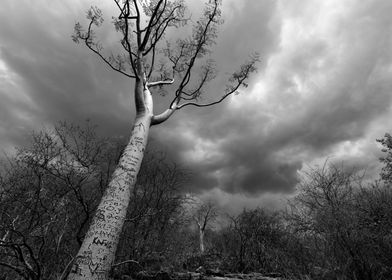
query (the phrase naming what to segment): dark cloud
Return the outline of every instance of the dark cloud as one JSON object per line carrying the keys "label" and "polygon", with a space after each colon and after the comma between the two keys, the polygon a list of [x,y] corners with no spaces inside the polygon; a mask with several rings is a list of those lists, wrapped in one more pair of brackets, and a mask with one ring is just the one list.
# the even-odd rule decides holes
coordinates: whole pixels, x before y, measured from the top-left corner
{"label": "dark cloud", "polygon": [[[101,127],[109,133],[120,133],[132,117],[130,92],[130,81],[112,72],[87,50],[81,46],[72,42],[71,37],[73,25],[79,16],[83,20],[85,7],[81,7],[79,14],[75,14],[71,7],[58,2],[42,6],[40,10],[36,10],[36,3],[29,9],[20,9],[11,2],[7,0],[0,12],[3,20],[0,29],[1,42],[0,47],[0,59],[6,67],[6,72],[13,73],[13,79],[18,83],[17,87],[6,87],[2,84],[2,91],[6,91],[5,95],[13,96],[17,101],[12,103],[2,98],[4,106],[9,110],[2,110],[2,119],[14,127],[20,127],[18,133],[6,134],[10,141],[16,144],[23,144],[22,136],[34,129],[39,129],[44,125],[63,120],[74,122],[81,122],[88,118],[100,123]],[[12,17],[18,12],[17,21]],[[29,115],[23,119],[19,116]],[[28,7],[28,3],[22,4]],[[61,9],[61,13],[56,9]]]}
{"label": "dark cloud", "polygon": [[[318,26],[295,26],[298,15],[284,19],[293,25],[279,27],[275,6],[267,10],[274,16],[255,16],[257,8],[248,6],[247,13],[240,13],[235,8],[233,14],[247,15],[243,20],[248,23],[242,25],[241,17],[233,17],[237,21],[227,22],[227,30],[235,30],[230,36],[223,34],[224,38],[241,34],[239,26],[249,27],[251,36],[245,40],[231,40],[230,48],[222,48],[219,57],[232,56],[234,62],[238,61],[243,49],[249,50],[249,45],[262,46],[266,38],[271,43],[263,54],[266,63],[261,65],[261,75],[256,76],[262,83],[236,97],[238,105],[228,102],[212,109],[189,111],[165,126],[168,132],[161,134],[162,143],[169,143],[170,153],[177,154],[176,160],[188,165],[197,175],[189,189],[202,191],[216,187],[231,193],[246,193],[250,195],[268,191],[281,192],[292,192],[298,180],[298,172],[308,163],[318,159],[322,161],[332,157],[335,162],[346,160],[348,166],[366,167],[376,171],[377,157],[373,152],[367,156],[365,152],[375,148],[375,139],[368,135],[380,115],[390,114],[392,86],[385,67],[391,65],[390,55],[385,54],[386,44],[391,42],[389,31],[391,21],[385,12],[378,9],[363,10],[359,7],[340,11],[342,15],[330,15],[328,20],[337,20],[338,29],[331,28],[328,32],[317,37],[310,30]],[[342,159],[340,147],[346,142],[351,143],[351,150],[358,142],[362,145],[356,154],[346,153]],[[274,29],[265,29],[258,33],[254,31],[258,26],[268,26],[270,21],[274,22]],[[363,23],[372,18],[364,31]],[[186,128],[178,124],[186,121]],[[184,136],[181,132],[184,128],[188,133]],[[259,20],[260,25],[256,23],[255,17]],[[307,12],[313,11],[313,6]],[[246,47],[244,42],[250,42]]]}
{"label": "dark cloud", "polygon": [[[219,75],[207,88],[203,101],[215,100],[221,96],[229,74],[236,70],[252,52],[259,52],[261,57],[258,73],[252,76],[249,87],[236,96],[214,107],[204,108],[187,108],[178,112],[167,122],[151,129],[151,145],[166,152],[168,157],[189,169],[193,173],[192,181],[183,188],[195,192],[202,192],[233,199],[239,207],[253,196],[252,205],[267,199],[266,193],[277,195],[294,191],[299,171],[309,164],[323,162],[330,157],[334,163],[343,160],[350,166],[356,164],[377,172],[377,147],[375,140],[391,127],[391,57],[392,3],[388,0],[342,3],[338,1],[292,1],[285,3],[270,0],[256,1],[225,0],[223,8],[225,24],[221,26],[217,43],[213,48]],[[90,3],[55,1],[38,1],[33,4],[26,0],[18,6],[13,0],[7,0],[0,6],[0,73],[7,73],[0,77],[0,135],[3,147],[23,143],[23,135],[32,129],[61,120],[80,122],[88,118],[98,124],[103,134],[127,136],[133,120],[132,81],[112,71],[83,46],[74,44],[70,38],[75,20],[83,20],[85,9],[91,4],[103,5],[109,19],[111,14],[103,1],[95,0]],[[114,36],[106,25],[100,34],[105,45],[111,47]],[[169,97],[156,96],[156,112],[163,110],[169,102]],[[191,1],[191,9],[198,9],[200,4]]]}
{"label": "dark cloud", "polygon": [[241,109],[237,111],[222,103],[222,117],[203,120],[203,116],[192,121],[183,121],[186,123],[172,130],[163,127],[158,132],[163,147],[171,154],[177,154],[176,161],[181,162],[196,174],[195,178],[189,187],[193,191],[201,191],[217,187],[231,193],[242,192],[250,194],[268,191],[290,191],[297,181],[296,174],[301,167],[301,162],[288,158],[280,158],[275,155],[281,147],[279,142],[267,142],[268,138],[265,134],[264,127],[269,120],[258,113],[257,108],[249,107],[243,114]]}

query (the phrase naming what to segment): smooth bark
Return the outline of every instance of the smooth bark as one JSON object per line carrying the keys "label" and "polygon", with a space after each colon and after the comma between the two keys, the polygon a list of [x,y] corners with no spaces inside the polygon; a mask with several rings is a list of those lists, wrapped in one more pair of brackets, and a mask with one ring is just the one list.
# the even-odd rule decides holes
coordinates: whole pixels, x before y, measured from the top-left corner
{"label": "smooth bark", "polygon": [[[220,23],[220,0],[209,1],[200,20],[195,23],[192,36],[188,39],[178,40],[172,49],[169,44],[162,48],[158,46],[168,27],[181,27],[189,21],[185,14],[185,7],[181,1],[170,1],[162,0],[154,1],[142,7],[141,2],[134,0],[128,0],[124,1],[114,0],[120,11],[119,19],[114,19],[115,28],[122,33],[121,45],[125,51],[125,56],[105,56],[101,44],[95,38],[94,27],[100,27],[103,21],[102,12],[94,6],[88,11],[87,18],[91,21],[85,31],[78,22],[75,26],[75,32],[72,37],[75,42],[81,41],[114,70],[136,80],[135,93],[136,118],[129,143],[123,154],[100,204],[73,265],[69,279],[108,279],[109,272],[113,263],[116,249],[124,222],[131,192],[136,182],[136,178],[140,168],[146,146],[150,126],[160,124],[172,116],[175,111],[187,106],[207,107],[220,103],[238,90],[240,86],[247,86],[245,82],[251,72],[255,71],[256,56],[249,62],[241,66],[240,70],[233,73],[222,97],[216,101],[204,104],[197,103],[206,83],[215,77],[214,64],[202,61],[209,52],[209,46],[215,42],[216,28]],[[152,98],[148,87],[172,85],[176,77],[176,90],[171,89],[173,97],[168,109],[158,115],[153,116]],[[194,83],[190,79],[197,60],[201,60],[202,65],[200,69],[202,78]],[[157,67],[157,57],[158,53],[167,60],[168,65],[163,67]],[[146,27],[142,22],[144,11],[149,19]]]}
{"label": "smooth bark", "polygon": [[199,231],[200,250],[201,254],[204,254],[205,250],[204,241],[204,235],[205,231],[201,229]]}
{"label": "smooth bark", "polygon": [[95,215],[73,264],[68,280],[108,279],[111,268],[115,257],[115,253],[126,216],[127,210],[130,200],[130,194],[136,183],[136,178],[140,168],[147,142],[152,116],[152,103],[151,94],[147,87],[143,87],[141,82],[135,84],[135,91],[137,106],[139,110],[136,117],[129,142],[124,151],[114,172],[111,180],[96,211]]}

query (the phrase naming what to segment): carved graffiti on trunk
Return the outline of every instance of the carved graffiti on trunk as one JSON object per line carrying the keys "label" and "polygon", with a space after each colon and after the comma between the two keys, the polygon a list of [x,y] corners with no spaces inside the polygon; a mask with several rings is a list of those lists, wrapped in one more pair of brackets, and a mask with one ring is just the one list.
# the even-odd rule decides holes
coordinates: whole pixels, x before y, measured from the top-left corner
{"label": "carved graffiti on trunk", "polygon": [[143,119],[144,123],[139,121],[135,126],[128,144],[121,157],[107,189],[104,194],[95,216],[86,235],[76,260],[72,268],[70,277],[67,279],[107,279],[110,267],[114,260],[114,254],[119,240],[119,236],[125,219],[127,206],[129,202],[130,192],[134,186],[143,156],[143,152],[146,145],[150,118]]}

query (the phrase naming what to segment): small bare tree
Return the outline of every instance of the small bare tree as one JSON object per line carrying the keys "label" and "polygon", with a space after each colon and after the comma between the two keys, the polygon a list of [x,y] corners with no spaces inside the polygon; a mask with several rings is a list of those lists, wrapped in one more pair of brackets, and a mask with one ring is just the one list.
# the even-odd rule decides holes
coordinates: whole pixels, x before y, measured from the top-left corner
{"label": "small bare tree", "polygon": [[[85,30],[78,22],[75,27],[74,41],[83,43],[106,63],[113,70],[135,80],[134,93],[136,116],[129,141],[122,155],[79,251],[68,279],[107,279],[112,265],[127,211],[130,194],[136,182],[136,178],[140,168],[147,142],[150,126],[159,124],[165,121],[177,111],[188,106],[207,107],[221,102],[234,93],[242,86],[247,86],[246,82],[250,74],[256,70],[255,65],[258,59],[256,55],[234,72],[229,79],[226,88],[221,97],[214,101],[203,103],[199,102],[206,84],[216,76],[215,64],[210,55],[210,47],[214,44],[217,33],[217,26],[222,23],[220,5],[221,0],[209,0],[202,15],[193,27],[192,34],[186,38],[178,39],[174,42],[162,41],[168,28],[179,28],[188,23],[189,19],[186,15],[186,7],[183,0],[153,0],[149,1],[127,0],[113,0],[119,11],[119,16],[113,19],[115,29],[120,35],[120,45],[124,53],[116,54],[106,54],[103,47],[96,38],[95,27],[99,27],[103,22],[101,9],[94,7],[87,12],[89,23]],[[166,91],[172,92],[172,100],[168,109],[157,115],[153,113],[153,97],[150,90],[154,87],[162,88],[166,86]],[[194,76],[199,72],[199,78]]]}
{"label": "small bare tree", "polygon": [[196,223],[199,233],[199,242],[201,255],[205,253],[205,232],[208,227],[211,227],[211,223],[215,222],[218,216],[218,209],[215,203],[211,201],[206,202],[198,204],[194,212],[193,218]]}

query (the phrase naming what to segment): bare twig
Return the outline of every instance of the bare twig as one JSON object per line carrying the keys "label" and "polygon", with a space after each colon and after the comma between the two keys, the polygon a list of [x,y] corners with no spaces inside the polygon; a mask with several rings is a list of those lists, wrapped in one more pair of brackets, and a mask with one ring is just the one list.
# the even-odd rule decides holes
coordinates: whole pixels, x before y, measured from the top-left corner
{"label": "bare twig", "polygon": [[125,264],[129,263],[133,263],[137,265],[141,268],[143,268],[140,264],[140,263],[134,260],[128,260],[126,261],[125,261],[118,263],[112,265],[112,269],[115,267]]}

